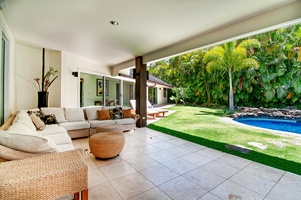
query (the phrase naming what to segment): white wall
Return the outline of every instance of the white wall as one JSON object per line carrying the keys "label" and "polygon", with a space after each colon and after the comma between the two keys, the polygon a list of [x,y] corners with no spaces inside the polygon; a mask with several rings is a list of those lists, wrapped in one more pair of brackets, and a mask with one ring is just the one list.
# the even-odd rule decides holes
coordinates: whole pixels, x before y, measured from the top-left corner
{"label": "white wall", "polygon": [[[6,51],[7,56],[8,54],[8,58],[5,62],[6,67],[5,70],[5,105],[4,116],[6,120],[10,115],[16,111],[15,92],[15,40],[4,18],[3,17],[1,11],[0,13],[0,26],[1,30],[0,34],[2,39],[4,33],[8,40],[8,48]],[[0,63],[4,62],[1,60],[1,55],[0,57]],[[0,47],[0,55],[2,54],[1,49]]]}
{"label": "white wall", "polygon": [[[16,76],[15,80],[16,84],[16,104],[17,110],[28,109],[36,108],[38,103],[37,93],[39,90],[38,84],[34,80],[34,78],[42,78],[42,48],[33,47],[28,45],[16,42],[16,50],[15,54],[16,58]],[[53,67],[58,70],[58,79],[56,79],[48,89],[49,95],[48,102],[48,106],[55,107],[60,107],[61,103],[60,102],[61,88],[60,90],[61,81],[61,63],[60,52],[56,51],[46,50],[45,55],[45,73],[48,71],[49,67]],[[41,79],[40,84],[41,86]]]}
{"label": "white wall", "polygon": [[77,78],[72,75],[72,72],[76,71],[81,72],[89,72],[97,74],[99,73],[104,74],[110,75],[111,73],[111,68],[103,65],[100,63],[75,55],[66,52],[62,52],[62,62],[61,60],[62,65],[61,66],[62,70],[61,91],[61,107],[78,107],[80,106],[79,97],[79,85],[80,77]]}

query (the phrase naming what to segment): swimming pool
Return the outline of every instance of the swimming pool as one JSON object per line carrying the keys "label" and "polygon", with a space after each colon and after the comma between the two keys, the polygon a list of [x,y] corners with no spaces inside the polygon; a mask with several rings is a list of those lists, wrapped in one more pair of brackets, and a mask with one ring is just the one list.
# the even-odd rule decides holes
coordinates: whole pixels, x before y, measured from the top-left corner
{"label": "swimming pool", "polygon": [[295,120],[284,120],[276,119],[258,118],[237,118],[239,119],[235,119],[235,121],[245,124],[258,127],[270,129],[275,130],[290,132],[301,134],[301,121],[299,122]]}

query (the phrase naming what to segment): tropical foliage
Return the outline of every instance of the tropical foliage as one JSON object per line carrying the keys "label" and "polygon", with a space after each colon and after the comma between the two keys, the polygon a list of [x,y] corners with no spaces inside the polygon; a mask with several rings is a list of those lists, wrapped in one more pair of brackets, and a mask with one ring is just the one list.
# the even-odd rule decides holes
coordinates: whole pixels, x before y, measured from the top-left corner
{"label": "tropical foliage", "polygon": [[[211,106],[227,106],[229,102],[230,83],[229,80],[229,68],[224,69],[222,64],[212,64],[211,61],[216,63],[221,62],[208,57],[209,52],[214,52],[219,53],[230,47],[234,50],[240,47],[246,50],[244,55],[239,53],[245,61],[250,61],[249,65],[240,65],[232,69],[232,82],[235,106],[242,106],[285,107],[290,106],[301,107],[301,63],[298,59],[298,50],[301,45],[301,25],[299,24],[258,35],[249,38],[236,41],[210,48],[189,53],[152,64],[148,71],[154,75],[178,88],[186,88],[186,92],[185,101],[193,104]],[[232,55],[226,58],[234,62],[238,57]],[[259,48],[258,44],[252,47],[251,44],[257,40],[261,43]],[[242,52],[245,50],[236,50]]]}

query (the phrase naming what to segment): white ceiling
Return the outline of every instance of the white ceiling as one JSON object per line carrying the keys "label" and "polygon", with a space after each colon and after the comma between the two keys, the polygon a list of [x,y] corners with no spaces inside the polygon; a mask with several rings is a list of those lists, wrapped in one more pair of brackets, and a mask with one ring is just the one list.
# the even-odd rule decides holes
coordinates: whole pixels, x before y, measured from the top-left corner
{"label": "white ceiling", "polygon": [[[174,0],[56,0],[7,0],[7,5],[2,13],[16,40],[20,42],[56,50],[64,51],[91,59],[108,66],[113,66],[132,59],[138,56],[142,56],[174,45],[189,39],[224,27],[272,10],[297,1],[287,0]],[[120,24],[117,26],[113,26],[108,22],[111,20],[117,20]],[[299,8],[291,12],[300,12]]]}

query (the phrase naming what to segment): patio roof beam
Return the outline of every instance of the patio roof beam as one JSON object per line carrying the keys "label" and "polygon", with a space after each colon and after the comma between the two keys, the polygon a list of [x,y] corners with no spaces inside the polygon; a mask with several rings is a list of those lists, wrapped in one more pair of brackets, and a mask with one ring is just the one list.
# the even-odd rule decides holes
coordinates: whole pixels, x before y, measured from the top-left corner
{"label": "patio roof beam", "polygon": [[[279,28],[279,27],[295,23],[301,23],[301,1],[292,1],[280,7],[276,8],[265,11],[256,15],[250,16],[246,18],[226,24],[218,28],[187,39],[155,51],[142,55],[144,63],[152,62],[164,59],[169,57],[183,54],[192,51],[224,43],[229,41],[246,37],[258,34]],[[113,66],[113,73],[118,74],[119,70],[128,68],[133,66],[134,60],[133,59],[126,62]]]}

